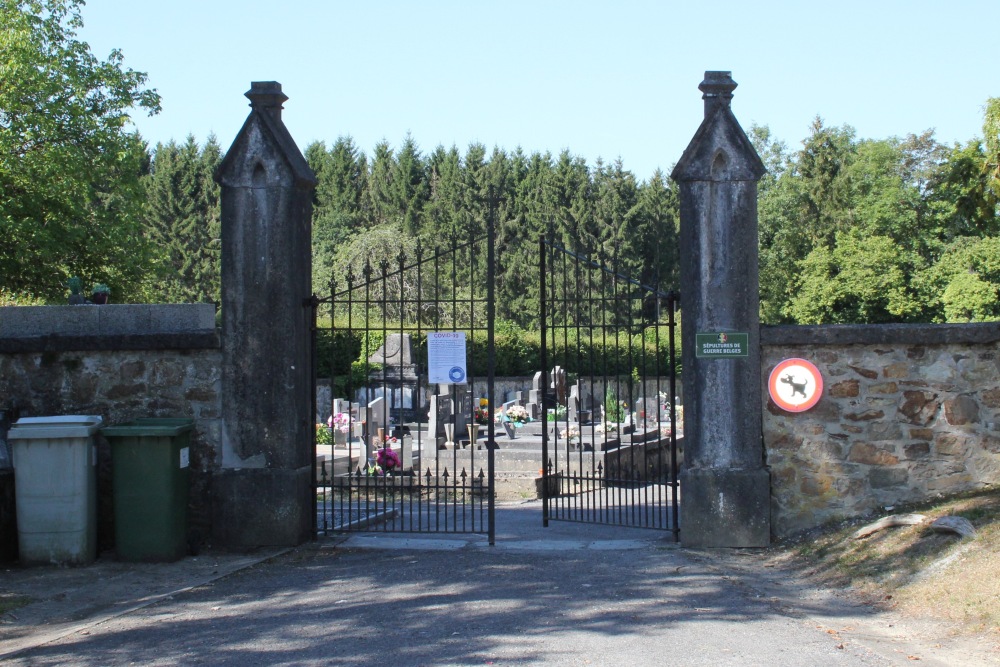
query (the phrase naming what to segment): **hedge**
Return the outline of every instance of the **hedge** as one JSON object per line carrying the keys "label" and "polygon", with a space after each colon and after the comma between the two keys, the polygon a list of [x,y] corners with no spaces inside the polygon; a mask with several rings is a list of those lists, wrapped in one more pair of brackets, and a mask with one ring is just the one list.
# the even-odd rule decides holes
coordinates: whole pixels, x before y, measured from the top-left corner
{"label": "hedge", "polygon": [[[554,344],[550,336],[547,352],[547,364],[550,368],[558,365],[572,373],[585,376],[652,375],[668,373],[668,327],[659,326],[659,340],[656,331],[648,328],[642,335],[608,334],[593,339],[579,336],[576,331],[556,331]],[[354,375],[354,386],[361,386],[371,365],[364,362],[382,345],[383,331],[373,331],[321,328],[317,333],[318,376],[340,378],[344,384],[349,373]],[[541,369],[541,332],[524,331],[507,325],[498,328],[494,335],[495,345],[496,377],[530,375]],[[470,374],[484,378],[488,369],[487,332],[479,330],[466,334]],[[403,331],[411,334],[414,362],[426,368],[426,332]],[[675,342],[676,368],[680,371],[680,338],[677,334]],[[387,328],[386,333],[393,333],[393,329]]]}

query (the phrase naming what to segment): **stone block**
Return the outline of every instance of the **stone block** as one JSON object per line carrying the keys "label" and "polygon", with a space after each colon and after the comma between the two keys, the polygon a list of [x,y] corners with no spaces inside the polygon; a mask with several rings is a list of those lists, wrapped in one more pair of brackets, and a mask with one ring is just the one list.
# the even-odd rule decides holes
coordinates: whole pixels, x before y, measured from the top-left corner
{"label": "stone block", "polygon": [[849,364],[848,367],[863,377],[868,379],[873,380],[878,378],[878,372],[874,370],[854,365]]}
{"label": "stone block", "polygon": [[893,422],[875,421],[869,424],[868,435],[868,440],[875,441],[900,440],[903,436],[903,431],[899,424]]}
{"label": "stone block", "polygon": [[937,476],[927,481],[927,491],[934,493],[949,493],[967,490],[974,481],[972,475],[963,472],[954,474]]}
{"label": "stone block", "polygon": [[883,377],[887,379],[903,379],[909,376],[910,372],[910,364],[904,363],[896,363],[885,366],[882,372]]}
{"label": "stone block", "polygon": [[860,382],[857,380],[847,380],[831,385],[828,390],[828,395],[833,398],[851,398],[860,396]]}
{"label": "stone block", "polygon": [[266,546],[296,546],[310,539],[312,506],[311,468],[307,466],[296,470],[280,469],[225,469],[214,473],[212,483],[213,494],[212,527],[215,544],[224,548],[245,549]]}
{"label": "stone block", "polygon": [[886,382],[884,383],[875,384],[869,387],[868,392],[871,394],[894,394],[898,392],[899,386],[896,382]]}
{"label": "stone block", "polygon": [[934,437],[934,431],[929,428],[914,428],[909,431],[910,438],[914,440],[922,440],[931,441]]}
{"label": "stone block", "polygon": [[937,400],[937,394],[929,391],[909,390],[903,392],[903,400],[898,411],[903,414],[909,423],[923,425],[929,424],[934,418],[937,413],[940,404]]}
{"label": "stone block", "polygon": [[873,489],[881,489],[895,487],[905,484],[908,480],[908,470],[904,468],[885,468],[881,467],[872,469],[869,478],[869,483]]}
{"label": "stone block", "polygon": [[921,442],[904,446],[904,457],[910,460],[924,458],[930,454],[930,442]]}
{"label": "stone block", "polygon": [[100,306],[81,305],[79,306],[14,306],[0,308],[0,337],[34,337],[54,334],[61,335],[96,335],[100,333]]}
{"label": "stone block", "polygon": [[861,412],[844,414],[844,417],[852,421],[870,421],[883,418],[886,414],[881,410],[869,410]]}
{"label": "stone block", "polygon": [[160,304],[149,306],[149,320],[152,331],[161,332],[176,332],[211,331],[215,329],[215,305],[210,303],[199,303],[197,304]]}
{"label": "stone block", "polygon": [[850,448],[848,456],[849,461],[866,465],[880,466],[893,465],[900,463],[898,457],[891,453],[883,449],[877,447],[869,443],[856,443]]}
{"label": "stone block", "polygon": [[1000,438],[992,436],[983,436],[981,445],[983,449],[995,454],[1000,452]]}
{"label": "stone block", "polygon": [[935,449],[937,454],[941,456],[956,457],[964,457],[968,451],[968,444],[966,438],[955,434],[940,434],[935,441]]}
{"label": "stone block", "polygon": [[833,491],[833,478],[829,475],[817,475],[813,476],[803,476],[800,483],[800,490],[803,494],[813,497],[830,495]]}
{"label": "stone block", "polygon": [[992,388],[994,389],[985,390],[980,393],[980,400],[985,407],[994,408],[1000,408],[1000,388]]}
{"label": "stone block", "polygon": [[161,327],[167,326],[166,329],[154,329],[150,317],[151,306],[138,304],[109,304],[95,309],[99,317],[100,333],[106,335],[134,335],[154,333],[163,333],[170,330],[171,321],[157,323]]}
{"label": "stone block", "polygon": [[777,489],[790,486],[794,483],[797,477],[797,470],[795,466],[779,466],[771,465],[771,475],[772,481]]}
{"label": "stone block", "polygon": [[970,396],[961,395],[944,402],[944,411],[946,419],[950,425],[962,425],[979,422],[979,406]]}
{"label": "stone block", "polygon": [[681,471],[680,482],[684,492],[684,498],[680,508],[681,520],[680,542],[686,547],[721,547],[725,548],[766,547],[770,542],[770,476],[767,470],[723,469],[696,469],[686,468]]}
{"label": "stone block", "polygon": [[795,450],[801,447],[803,440],[801,437],[793,435],[789,433],[784,433],[768,441],[768,449],[784,449]]}

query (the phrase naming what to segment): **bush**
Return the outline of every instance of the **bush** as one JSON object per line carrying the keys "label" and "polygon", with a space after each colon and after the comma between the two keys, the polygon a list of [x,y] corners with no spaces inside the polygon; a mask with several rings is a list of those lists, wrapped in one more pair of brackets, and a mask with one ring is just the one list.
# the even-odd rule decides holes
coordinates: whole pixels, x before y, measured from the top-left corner
{"label": "bush", "polygon": [[[665,326],[659,326],[659,333],[652,327],[638,335],[610,334],[596,338],[580,337],[576,330],[556,333],[554,344],[550,337],[547,352],[547,366],[551,368],[557,365],[580,376],[600,376],[665,375],[669,368],[669,338]],[[320,377],[333,377],[335,390],[345,389],[350,375],[354,387],[361,387],[367,379],[367,372],[376,368],[366,360],[383,344],[382,330],[372,331],[324,328],[318,332],[318,372]],[[509,323],[500,322],[495,329],[495,376],[516,376],[531,375],[541,368],[541,332],[521,330]],[[467,343],[470,376],[485,377],[488,371],[488,339],[486,331],[478,330],[468,335]],[[414,363],[427,368],[426,333],[409,331],[412,340]],[[680,368],[680,335],[675,340],[676,365]],[[386,325],[386,333],[400,330],[397,325]]]}

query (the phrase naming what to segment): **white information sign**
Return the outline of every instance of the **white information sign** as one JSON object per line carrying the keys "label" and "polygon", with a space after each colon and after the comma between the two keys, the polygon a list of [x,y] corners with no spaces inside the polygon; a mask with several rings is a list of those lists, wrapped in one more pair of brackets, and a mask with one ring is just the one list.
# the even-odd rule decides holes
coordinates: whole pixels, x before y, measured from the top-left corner
{"label": "white information sign", "polygon": [[467,376],[466,345],[466,336],[464,332],[430,332],[427,339],[428,351],[428,375],[430,384],[465,384]]}

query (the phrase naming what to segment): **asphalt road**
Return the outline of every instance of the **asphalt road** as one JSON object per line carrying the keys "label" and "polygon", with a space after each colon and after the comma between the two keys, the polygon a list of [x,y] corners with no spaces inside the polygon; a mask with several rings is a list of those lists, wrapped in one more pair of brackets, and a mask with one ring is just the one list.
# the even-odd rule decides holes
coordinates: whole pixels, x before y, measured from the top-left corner
{"label": "asphalt road", "polygon": [[506,515],[493,548],[480,537],[409,538],[382,534],[362,535],[305,546],[91,625],[9,657],[9,665],[393,665],[716,665],[964,665],[932,638],[922,644],[886,632],[884,618],[865,607],[813,591],[762,567],[752,558],[733,564],[734,551],[722,557],[679,549],[660,533],[564,524],[543,530],[530,503],[522,515]]}

